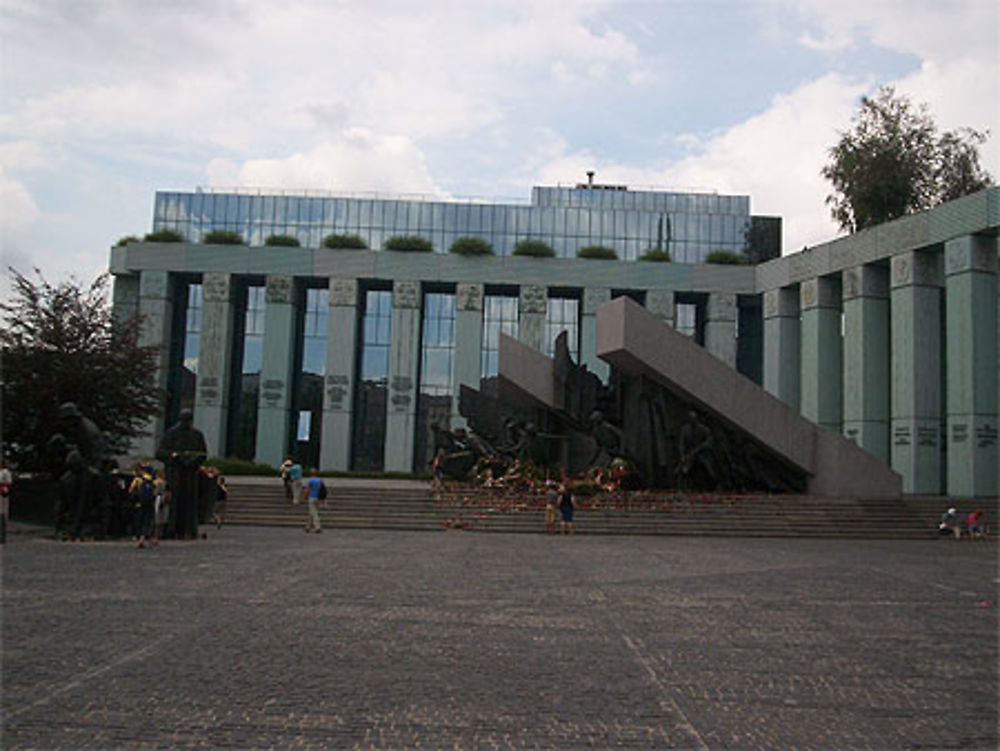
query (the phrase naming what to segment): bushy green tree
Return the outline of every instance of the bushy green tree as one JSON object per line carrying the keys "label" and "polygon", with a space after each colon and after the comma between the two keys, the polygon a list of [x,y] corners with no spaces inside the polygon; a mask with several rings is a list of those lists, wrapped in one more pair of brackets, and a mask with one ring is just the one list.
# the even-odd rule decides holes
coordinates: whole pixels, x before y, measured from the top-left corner
{"label": "bushy green tree", "polygon": [[145,242],[184,242],[185,238],[182,234],[174,230],[168,229],[164,229],[148,233],[144,237]]}
{"label": "bushy green tree", "polygon": [[652,262],[671,262],[672,258],[668,250],[657,248],[650,248],[641,255],[638,260]]}
{"label": "bushy green tree", "polygon": [[228,230],[213,230],[206,233],[201,241],[205,244],[234,245],[239,245],[245,243],[239,232]]}
{"label": "bushy green tree", "polygon": [[11,299],[0,304],[3,319],[0,331],[0,372],[2,376],[2,422],[4,454],[23,471],[43,467],[43,448],[57,427],[58,406],[70,400],[105,433],[111,450],[123,453],[131,439],[141,434],[151,417],[159,412],[162,396],[154,382],[157,347],[139,345],[140,316],[115,320],[107,294],[108,274],[101,275],[87,287],[72,279],[53,286],[36,269],[36,279],[30,279],[10,268],[13,289]]}
{"label": "bushy green tree", "polygon": [[990,186],[992,178],[979,164],[978,146],[986,140],[987,134],[967,128],[938,134],[937,126],[926,105],[915,106],[904,95],[897,95],[893,87],[885,86],[873,97],[863,97],[851,129],[840,134],[840,141],[829,150],[830,162],[820,171],[833,185],[833,192],[826,199],[833,217],[842,229],[853,232],[911,213],[921,211]]}
{"label": "bushy green tree", "polygon": [[726,250],[716,250],[708,253],[705,258],[705,263],[711,264],[728,265],[742,265],[748,262],[744,256],[734,252]]}
{"label": "bushy green tree", "polygon": [[271,234],[265,240],[265,245],[275,247],[279,246],[284,247],[299,247],[301,244],[298,238],[292,235],[278,234]]}

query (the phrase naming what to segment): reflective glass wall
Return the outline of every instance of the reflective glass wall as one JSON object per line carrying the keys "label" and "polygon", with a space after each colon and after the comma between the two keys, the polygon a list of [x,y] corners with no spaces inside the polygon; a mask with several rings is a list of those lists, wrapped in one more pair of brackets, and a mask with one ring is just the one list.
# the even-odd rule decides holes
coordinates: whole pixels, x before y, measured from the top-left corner
{"label": "reflective glass wall", "polygon": [[445,429],[450,428],[453,388],[452,384],[455,344],[455,294],[450,292],[429,292],[424,294],[420,370],[414,466],[415,471],[427,470],[433,458],[433,429],[435,425]]}
{"label": "reflective glass wall", "polygon": [[550,357],[554,354],[555,342],[560,333],[567,331],[567,344],[570,355],[575,363],[579,363],[579,298],[568,296],[557,296],[551,293],[547,302],[546,336],[544,353]]}
{"label": "reflective glass wall", "polygon": [[391,339],[392,307],[392,290],[369,289],[364,291],[364,300],[362,306],[359,370],[355,400],[352,468],[356,470],[370,470],[379,471],[384,468],[384,453]]}
{"label": "reflective glass wall", "polygon": [[306,466],[315,467],[319,466],[324,384],[326,363],[329,316],[329,289],[325,287],[305,288],[302,310],[301,356],[297,387],[292,411],[293,419],[293,434],[298,459]]}
{"label": "reflective glass wall", "polygon": [[487,292],[484,297],[482,345],[481,354],[481,389],[484,393],[497,394],[497,384],[499,341],[500,332],[518,339],[519,300],[515,293],[509,294]]}
{"label": "reflective glass wall", "polygon": [[446,252],[459,236],[483,237],[500,256],[510,254],[518,240],[538,239],[552,246],[559,257],[575,257],[580,248],[595,244],[614,248],[622,260],[634,260],[650,248],[668,249],[676,262],[699,262],[712,250],[742,252],[751,222],[748,197],[632,191],[609,191],[562,188],[535,188],[532,205],[472,203],[377,198],[197,192],[193,193],[157,192],[154,210],[154,229],[175,229],[192,242],[199,242],[206,232],[217,229],[237,231],[252,245],[263,245],[269,234],[295,235],[305,247],[319,247],[327,233],[358,234],[374,249],[380,249],[388,238],[397,235],[419,235],[431,241],[437,252]]}
{"label": "reflective glass wall", "polygon": [[202,284],[182,278],[177,280],[174,295],[173,329],[171,346],[166,416],[168,424],[174,424],[182,410],[194,410],[202,321]]}
{"label": "reflective glass wall", "polygon": [[258,401],[261,375],[266,305],[266,289],[264,285],[250,284],[243,287],[238,296],[240,304],[237,315],[238,328],[234,340],[237,350],[233,361],[240,364],[230,392],[229,417],[230,425],[227,455],[253,461],[255,452]]}

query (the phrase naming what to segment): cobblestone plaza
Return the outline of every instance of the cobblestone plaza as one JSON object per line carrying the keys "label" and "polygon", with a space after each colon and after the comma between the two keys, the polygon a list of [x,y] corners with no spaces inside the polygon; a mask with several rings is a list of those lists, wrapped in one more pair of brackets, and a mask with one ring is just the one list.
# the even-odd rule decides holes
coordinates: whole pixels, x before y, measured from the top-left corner
{"label": "cobblestone plaza", "polygon": [[3,548],[3,749],[326,748],[996,749],[997,745],[997,570],[995,545],[931,540],[915,542],[576,536],[336,531],[314,536],[288,529],[226,528],[204,540],[138,551],[131,543],[59,543],[43,538],[17,538]]}

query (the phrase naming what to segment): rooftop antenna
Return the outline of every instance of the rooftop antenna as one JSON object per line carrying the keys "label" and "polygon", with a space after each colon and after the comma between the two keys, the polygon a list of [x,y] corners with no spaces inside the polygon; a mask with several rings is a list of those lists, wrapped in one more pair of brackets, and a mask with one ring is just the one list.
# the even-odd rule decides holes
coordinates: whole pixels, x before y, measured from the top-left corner
{"label": "rooftop antenna", "polygon": [[595,170],[587,170],[586,174],[588,178],[588,188],[593,189],[593,179],[595,174]]}

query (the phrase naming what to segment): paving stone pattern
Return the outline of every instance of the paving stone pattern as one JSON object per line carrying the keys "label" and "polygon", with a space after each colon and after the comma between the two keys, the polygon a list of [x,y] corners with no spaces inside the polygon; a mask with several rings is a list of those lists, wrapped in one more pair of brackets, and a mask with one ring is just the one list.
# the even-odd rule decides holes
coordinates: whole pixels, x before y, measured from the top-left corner
{"label": "paving stone pattern", "polygon": [[127,543],[61,543],[44,539],[17,539],[3,548],[3,749],[527,748],[836,749],[997,748],[997,546],[949,542],[565,536],[331,530],[317,536],[290,529],[225,528],[205,541],[163,543],[155,550],[139,550]]}

